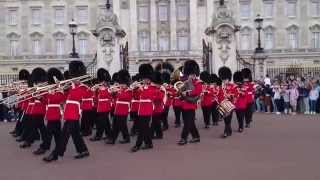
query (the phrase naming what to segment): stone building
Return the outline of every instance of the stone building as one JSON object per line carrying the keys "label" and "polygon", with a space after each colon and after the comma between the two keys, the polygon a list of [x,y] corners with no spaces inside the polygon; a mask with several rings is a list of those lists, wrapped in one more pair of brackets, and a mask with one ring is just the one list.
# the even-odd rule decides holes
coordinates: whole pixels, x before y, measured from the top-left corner
{"label": "stone building", "polygon": [[[73,18],[78,24],[78,33],[76,39],[76,47],[81,59],[87,63],[93,62],[96,51],[96,39],[91,32],[96,26],[97,17],[105,11],[106,0],[0,0],[0,79],[11,77],[11,74],[17,74],[19,70],[24,69],[31,70],[36,67],[48,68],[54,66],[66,71],[72,46],[72,38],[69,32],[68,24]],[[274,76],[290,73],[308,74],[315,75],[320,73],[320,0],[224,0],[233,13],[237,24],[241,26],[240,30],[237,34],[237,46],[239,58],[250,64],[256,63],[252,58],[257,42],[257,32],[255,28],[254,20],[257,14],[261,14],[264,19],[262,35],[262,44],[265,49],[267,59],[263,63],[264,72]],[[210,25],[219,0],[113,0],[112,5],[113,10],[118,16],[120,25],[124,28],[127,34],[123,41],[127,41],[129,46],[129,69],[131,73],[136,72],[139,64],[149,62],[155,65],[162,62],[167,62],[176,67],[180,66],[185,59],[196,59],[203,67],[203,40],[210,43],[210,39],[205,33],[206,28]]]}

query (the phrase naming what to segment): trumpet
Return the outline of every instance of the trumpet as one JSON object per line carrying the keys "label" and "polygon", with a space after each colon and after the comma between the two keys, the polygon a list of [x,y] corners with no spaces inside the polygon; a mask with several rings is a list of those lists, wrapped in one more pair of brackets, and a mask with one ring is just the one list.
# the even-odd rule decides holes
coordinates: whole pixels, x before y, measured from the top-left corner
{"label": "trumpet", "polygon": [[131,89],[135,89],[143,87],[143,82],[141,81],[136,81],[132,83],[129,88]]}
{"label": "trumpet", "polygon": [[178,82],[174,83],[174,89],[179,92],[181,92],[183,85],[184,87],[184,82],[180,81],[176,81]]}

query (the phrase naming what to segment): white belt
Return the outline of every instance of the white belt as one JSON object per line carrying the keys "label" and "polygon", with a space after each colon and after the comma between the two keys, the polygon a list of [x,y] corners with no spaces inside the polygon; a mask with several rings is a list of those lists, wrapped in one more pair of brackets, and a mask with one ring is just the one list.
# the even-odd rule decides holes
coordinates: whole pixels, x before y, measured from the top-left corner
{"label": "white belt", "polygon": [[131,100],[132,103],[137,102],[141,102],[138,100]]}
{"label": "white belt", "polygon": [[66,104],[75,104],[79,106],[80,106],[80,103],[78,101],[68,100],[67,99]]}
{"label": "white belt", "polygon": [[254,94],[252,92],[248,92],[249,96],[250,95]]}
{"label": "white belt", "polygon": [[84,98],[86,99],[82,99],[82,101],[93,101],[93,98]]}
{"label": "white belt", "polygon": [[60,104],[49,104],[47,105],[48,109],[50,107],[55,107],[60,108]]}
{"label": "white belt", "polygon": [[36,103],[29,103],[29,105],[34,105]]}
{"label": "white belt", "polygon": [[149,99],[142,99],[140,100],[139,101],[139,102],[146,103],[151,103],[153,102]]}
{"label": "white belt", "polygon": [[41,101],[37,100],[35,100],[35,103],[41,103]]}
{"label": "white belt", "polygon": [[121,104],[130,105],[130,103],[126,101],[116,101],[116,104]]}
{"label": "white belt", "polygon": [[110,99],[98,99],[98,101],[110,101]]}

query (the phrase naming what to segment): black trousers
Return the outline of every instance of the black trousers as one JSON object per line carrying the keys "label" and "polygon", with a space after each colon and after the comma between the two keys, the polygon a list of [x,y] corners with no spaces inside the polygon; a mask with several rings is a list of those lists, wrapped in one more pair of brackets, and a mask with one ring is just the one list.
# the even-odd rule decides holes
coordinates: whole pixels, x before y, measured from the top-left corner
{"label": "black trousers", "polygon": [[84,135],[91,135],[92,133],[92,129],[94,117],[93,114],[94,116],[94,111],[90,110],[86,110],[82,112],[81,125],[81,134]]}
{"label": "black trousers", "polygon": [[38,132],[39,130],[42,142],[40,145],[41,148],[46,150],[49,149],[48,138],[48,134],[47,129],[44,123],[44,116],[42,115],[33,115],[31,119],[30,120],[31,124],[30,125],[30,134],[27,136],[26,141],[26,142],[31,143],[33,142],[35,137]]}
{"label": "black trousers", "polygon": [[58,155],[63,156],[67,146],[69,138],[71,136],[77,152],[80,153],[88,151],[87,147],[80,133],[80,124],[78,120],[74,121],[65,121],[64,125],[63,126],[61,137],[59,144],[59,148]]}
{"label": "black trousers", "polygon": [[183,110],[182,112],[183,122],[184,124],[183,129],[181,135],[181,139],[187,140],[188,138],[189,133],[191,133],[192,138],[200,138],[200,136],[195,124],[195,110]]}
{"label": "black trousers", "polygon": [[61,129],[61,121],[59,120],[56,120],[52,121],[48,121],[47,125],[48,137],[48,143],[50,148],[52,139],[53,137],[55,142],[55,147],[53,151],[53,153],[55,153],[57,154],[59,150],[58,147],[59,149],[59,144],[61,137],[62,132]]}
{"label": "black trousers", "polygon": [[232,129],[231,125],[232,121],[233,112],[231,112],[230,115],[229,115],[225,117],[224,116],[224,120],[225,126],[224,133],[230,136],[232,135]]}
{"label": "black trousers", "polygon": [[128,131],[127,120],[127,116],[121,116],[115,115],[113,121],[113,129],[112,127],[113,131],[112,140],[114,143],[117,139],[120,132],[121,132],[124,140],[130,140],[129,132]]}
{"label": "black trousers", "polygon": [[155,114],[152,116],[151,131],[151,136],[154,137],[162,138],[163,136],[163,134],[161,126],[161,122],[163,119],[163,114],[161,113],[157,114]]}
{"label": "black trousers", "polygon": [[27,115],[24,114],[24,112],[20,112],[19,114],[19,118],[17,122],[16,123],[15,130],[14,130],[17,136],[21,136],[24,128],[24,122]]}
{"label": "black trousers", "polygon": [[169,127],[168,121],[168,117],[169,109],[171,107],[165,106],[164,111],[162,114],[162,119],[161,120],[163,124],[163,128],[166,129],[170,128]]}
{"label": "black trousers", "polygon": [[181,107],[175,107],[174,105],[173,110],[174,108],[175,119],[175,123],[176,125],[180,125],[181,123],[181,115],[182,111]]}
{"label": "black trousers", "polygon": [[137,134],[138,130],[138,116],[137,112],[130,112],[130,118],[132,122],[133,120],[133,124],[131,128],[131,133],[133,134]]}
{"label": "black trousers", "polygon": [[211,107],[212,118],[213,124],[217,124],[219,120],[220,116],[218,110],[217,111],[218,104],[216,103],[214,103]]}
{"label": "black trousers", "polygon": [[248,104],[246,109],[245,112],[245,120],[246,124],[250,124],[252,121],[253,114],[254,108],[254,103],[249,103],[251,104]]}
{"label": "black trousers", "polygon": [[236,109],[236,114],[238,122],[239,128],[239,129],[243,129],[244,127],[244,119],[246,110],[244,109]]}
{"label": "black trousers", "polygon": [[138,116],[138,131],[139,131],[137,139],[136,144],[137,147],[141,147],[141,146],[143,143],[148,146],[152,146],[153,145],[152,142],[151,131],[150,126],[151,116]]}
{"label": "black trousers", "polygon": [[109,112],[98,112],[97,114],[97,118],[96,125],[97,129],[95,137],[102,138],[104,133],[106,133],[105,134],[107,138],[111,138],[112,137],[112,133],[111,126],[109,119]]}
{"label": "black trousers", "polygon": [[210,106],[202,106],[203,117],[204,123],[207,127],[208,126],[210,125],[210,121],[211,111],[212,107]]}

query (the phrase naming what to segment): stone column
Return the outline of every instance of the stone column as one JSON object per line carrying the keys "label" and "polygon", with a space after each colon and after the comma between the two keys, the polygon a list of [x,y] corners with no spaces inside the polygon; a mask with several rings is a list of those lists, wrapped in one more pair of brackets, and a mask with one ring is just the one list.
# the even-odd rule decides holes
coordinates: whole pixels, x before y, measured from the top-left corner
{"label": "stone column", "polygon": [[195,50],[199,47],[198,42],[201,40],[198,37],[199,33],[198,35],[197,22],[197,0],[190,0],[190,5],[189,3],[190,11],[190,34],[191,50]]}
{"label": "stone column", "polygon": [[151,0],[150,3],[150,23],[151,39],[151,51],[157,51],[158,47],[157,49],[157,3],[156,5],[155,0]]}
{"label": "stone column", "polygon": [[137,5],[136,0],[131,0],[129,1],[130,3],[130,24],[129,39],[129,51],[137,51],[138,49],[138,38],[137,24],[138,26],[137,17]]}
{"label": "stone column", "polygon": [[177,32],[176,28],[177,24],[176,26],[177,21],[176,16],[176,0],[171,0],[170,3],[170,49],[172,50],[176,50],[177,48]]}

